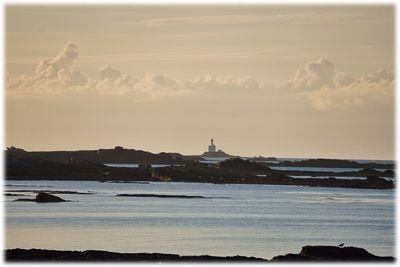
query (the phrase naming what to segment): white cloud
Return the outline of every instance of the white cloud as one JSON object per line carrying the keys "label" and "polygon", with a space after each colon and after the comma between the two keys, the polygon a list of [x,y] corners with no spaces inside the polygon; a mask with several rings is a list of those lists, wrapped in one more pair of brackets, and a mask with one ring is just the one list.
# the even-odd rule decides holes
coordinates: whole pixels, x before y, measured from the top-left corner
{"label": "white cloud", "polygon": [[283,97],[290,97],[290,94],[301,95],[310,101],[312,108],[323,111],[359,107],[367,105],[385,105],[393,101],[394,89],[394,75],[383,69],[379,69],[373,74],[365,75],[358,79],[342,72],[337,72],[335,64],[327,59],[322,58],[316,61],[309,61],[303,67],[299,68],[292,79],[280,86],[268,84],[250,77],[243,77],[208,75],[185,81],[174,79],[166,75],[147,73],[141,78],[135,79],[107,65],[98,69],[98,77],[94,79],[89,79],[79,71],[76,62],[78,55],[78,47],[71,43],[67,43],[62,51],[55,58],[48,60],[42,60],[38,65],[34,75],[24,75],[14,78],[10,73],[6,74],[7,93],[11,96],[38,96],[74,94],[88,92],[98,95],[110,95],[131,97],[136,100],[143,100],[161,96],[194,93],[205,94],[220,93],[224,94],[239,93],[248,93],[260,95],[266,93],[281,92]]}
{"label": "white cloud", "polygon": [[288,82],[286,86],[292,89],[297,90],[312,90],[319,89],[324,86],[332,86],[334,83],[335,67],[334,63],[326,59],[322,58],[316,61],[310,61],[306,63],[304,67],[298,69],[296,73],[294,78]]}
{"label": "white cloud", "polygon": [[98,78],[90,83],[89,87],[96,93],[100,95],[133,95],[133,86],[135,85],[136,81],[129,76],[130,75],[121,74],[121,72],[107,65],[102,67],[98,71]]}
{"label": "white cloud", "polygon": [[74,43],[68,42],[63,49],[57,56],[50,60],[44,60],[40,61],[36,69],[36,75],[38,79],[44,78],[55,79],[58,73],[61,69],[71,67],[74,61],[78,56],[78,48]]}
{"label": "white cloud", "polygon": [[114,80],[112,79],[101,79],[93,81],[91,85],[89,86],[96,94],[101,95],[116,95],[114,96],[123,95],[132,95],[134,94],[134,90],[133,88],[136,82],[136,81],[131,78],[130,76],[126,75],[121,75],[120,77]]}
{"label": "white cloud", "polygon": [[74,63],[78,56],[78,48],[75,44],[68,42],[60,53],[52,59],[42,60],[38,63],[34,75],[22,75],[18,77],[8,77],[7,82],[7,86],[8,92],[12,95],[17,95],[21,96],[26,95],[33,96],[54,95],[66,93],[70,92],[74,93],[81,89],[86,84],[88,80],[84,74],[80,72],[78,68]]}
{"label": "white cloud", "polygon": [[58,77],[57,75],[58,80],[66,86],[83,85],[85,85],[86,84],[88,80],[85,75],[83,75],[80,71],[76,70],[71,70],[67,68],[62,68],[58,73]]}
{"label": "white cloud", "polygon": [[365,105],[387,105],[394,101],[394,81],[386,80],[379,80],[381,81],[374,82],[358,81],[345,86],[334,88],[335,89],[324,87],[307,94],[308,99],[311,101],[312,107],[318,110],[325,111],[337,109],[344,109],[364,106]]}
{"label": "white cloud", "polygon": [[296,73],[294,78],[290,80],[281,87],[281,89],[287,89],[297,95],[303,95],[311,102],[311,106],[316,110],[325,111],[339,109],[357,108],[362,106],[379,104],[384,105],[389,103],[393,100],[394,82],[394,75],[381,68],[377,70],[374,74],[364,75],[358,80],[347,74],[342,72],[336,72],[336,67],[334,63],[326,59],[322,58],[316,61],[310,61],[306,63],[304,67],[299,68]]}
{"label": "white cloud", "polygon": [[351,76],[342,72],[338,73],[333,77],[334,84],[337,86],[345,86],[350,84],[354,82],[356,80]]}
{"label": "white cloud", "polygon": [[138,81],[134,86],[134,92],[138,95],[142,96],[147,95],[152,96],[177,94],[181,93],[188,92],[188,90],[184,88],[183,83],[177,80],[171,78],[166,75],[159,75],[151,73],[146,73],[143,78]]}
{"label": "white cloud", "polygon": [[106,79],[115,80],[119,78],[120,78],[121,74],[120,71],[114,69],[107,65],[99,69],[98,74],[99,72],[99,80],[104,80]]}
{"label": "white cloud", "polygon": [[244,93],[249,92],[260,92],[268,89],[272,87],[253,78],[249,77],[241,77],[225,76],[211,75],[207,75],[203,77],[199,77],[187,82],[186,86],[194,90],[209,90],[213,92],[226,92],[231,93],[236,92],[240,92]]}
{"label": "white cloud", "polygon": [[40,61],[35,71],[36,75],[36,79],[58,79],[61,75],[64,83],[67,79],[69,85],[74,85],[73,81],[77,81],[79,85],[85,80],[84,75],[74,68],[74,62],[78,56],[78,48],[74,43],[68,42],[64,47],[62,51],[55,57],[53,59]]}
{"label": "white cloud", "polygon": [[373,74],[365,75],[361,77],[361,80],[368,82],[377,82],[383,80],[394,80],[394,74],[392,73],[387,72],[385,69],[381,68],[380,68]]}

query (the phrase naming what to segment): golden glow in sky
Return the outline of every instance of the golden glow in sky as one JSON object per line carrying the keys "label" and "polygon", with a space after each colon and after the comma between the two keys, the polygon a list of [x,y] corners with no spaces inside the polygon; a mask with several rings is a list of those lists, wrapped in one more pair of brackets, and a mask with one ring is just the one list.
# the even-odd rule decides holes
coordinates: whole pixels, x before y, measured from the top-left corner
{"label": "golden glow in sky", "polygon": [[393,159],[394,153],[394,6],[379,6],[155,6],[9,6],[6,11],[6,146],[13,145],[28,150],[65,150],[106,148],[118,145],[155,152],[177,152],[185,154],[200,154],[206,150],[210,137],[214,137],[216,146],[229,154],[247,156],[316,157],[372,159]]}

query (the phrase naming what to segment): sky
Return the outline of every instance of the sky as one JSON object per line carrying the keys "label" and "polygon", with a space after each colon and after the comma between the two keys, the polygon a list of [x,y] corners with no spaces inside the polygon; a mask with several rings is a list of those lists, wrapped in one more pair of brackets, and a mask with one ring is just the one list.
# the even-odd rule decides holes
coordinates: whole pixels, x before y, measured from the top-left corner
{"label": "sky", "polygon": [[232,155],[253,156],[364,159],[393,159],[395,150],[394,99],[394,5],[355,6],[280,5],[164,6],[158,5],[95,6],[8,5],[5,12],[6,78],[5,96],[6,100],[6,146],[15,146],[31,151],[111,148],[117,145],[154,152],[177,152],[187,155],[197,155],[205,152],[212,136],[216,147]]}

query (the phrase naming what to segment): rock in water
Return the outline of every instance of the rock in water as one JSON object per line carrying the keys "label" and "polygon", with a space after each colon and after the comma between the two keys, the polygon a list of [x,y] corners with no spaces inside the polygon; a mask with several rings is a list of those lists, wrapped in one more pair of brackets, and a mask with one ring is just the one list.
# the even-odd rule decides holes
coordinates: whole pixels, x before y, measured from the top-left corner
{"label": "rock in water", "polygon": [[370,253],[366,250],[362,248],[354,247],[348,247],[326,246],[304,246],[299,254],[288,254],[274,257],[271,261],[394,261],[394,257],[381,257],[374,255]]}
{"label": "rock in water", "polygon": [[37,194],[34,201],[42,203],[45,202],[65,202],[65,200],[59,197],[46,193],[45,193],[42,192]]}

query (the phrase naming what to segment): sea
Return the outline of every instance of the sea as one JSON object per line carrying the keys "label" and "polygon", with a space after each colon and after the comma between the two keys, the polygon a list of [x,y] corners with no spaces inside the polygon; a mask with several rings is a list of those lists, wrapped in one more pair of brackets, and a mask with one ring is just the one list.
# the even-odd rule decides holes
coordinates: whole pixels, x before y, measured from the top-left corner
{"label": "sea", "polygon": [[[18,198],[33,198],[35,193],[21,192],[27,196],[5,196],[5,248],[34,248],[64,250],[100,250],[136,253],[170,253],[184,255],[197,255],[230,256],[238,255],[259,257],[269,259],[275,256],[290,253],[298,253],[304,245],[337,245],[343,243],[347,246],[361,247],[378,256],[395,256],[395,190],[310,187],[281,185],[222,184],[202,183],[150,182],[120,183],[89,181],[18,180],[6,180],[5,190],[64,190],[90,193],[92,194],[55,194],[70,202],[53,203],[13,202]],[[203,196],[207,198],[182,199],[178,198],[136,197],[120,197],[116,194],[147,194]]]}

